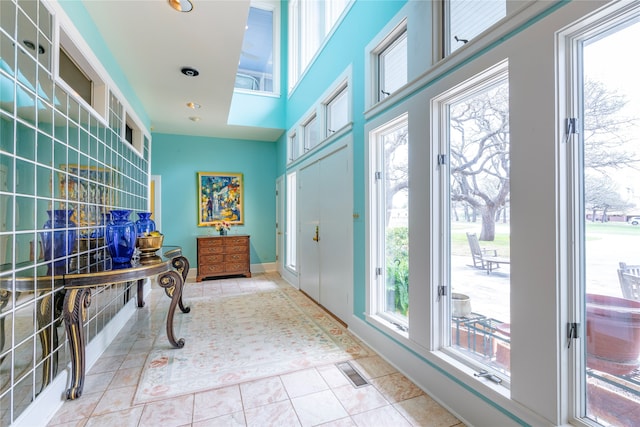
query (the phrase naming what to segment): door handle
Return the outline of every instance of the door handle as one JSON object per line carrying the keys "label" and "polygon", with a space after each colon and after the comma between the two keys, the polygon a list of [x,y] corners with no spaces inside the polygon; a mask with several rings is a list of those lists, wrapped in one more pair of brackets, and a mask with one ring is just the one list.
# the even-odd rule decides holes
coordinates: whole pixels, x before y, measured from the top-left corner
{"label": "door handle", "polygon": [[315,235],[312,239],[317,242],[319,241],[319,226],[316,226],[315,229]]}

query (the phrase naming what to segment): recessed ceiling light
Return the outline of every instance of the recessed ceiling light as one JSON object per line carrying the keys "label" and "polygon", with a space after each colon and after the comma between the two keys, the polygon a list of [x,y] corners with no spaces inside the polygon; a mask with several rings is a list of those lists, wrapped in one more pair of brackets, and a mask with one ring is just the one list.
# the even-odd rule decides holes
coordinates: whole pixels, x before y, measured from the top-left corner
{"label": "recessed ceiling light", "polygon": [[201,105],[197,103],[191,102],[189,102],[185,105],[188,107],[193,109],[197,109],[201,108]]}
{"label": "recessed ceiling light", "polygon": [[185,75],[189,77],[195,77],[199,75],[199,71],[191,67],[183,67],[181,70],[181,72]]}
{"label": "recessed ceiling light", "polygon": [[189,117],[190,120],[194,122],[196,122],[200,121],[200,117],[194,116]]}
{"label": "recessed ceiling light", "polygon": [[171,7],[177,11],[182,12],[189,12],[193,9],[193,5],[190,0],[168,0]]}

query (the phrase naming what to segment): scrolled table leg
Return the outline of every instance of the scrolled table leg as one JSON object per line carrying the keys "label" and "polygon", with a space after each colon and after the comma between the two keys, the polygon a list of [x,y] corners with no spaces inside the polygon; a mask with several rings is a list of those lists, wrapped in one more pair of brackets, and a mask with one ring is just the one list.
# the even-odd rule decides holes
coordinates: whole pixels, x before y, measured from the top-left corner
{"label": "scrolled table leg", "polygon": [[176,307],[180,300],[182,294],[183,280],[181,275],[176,271],[170,271],[159,275],[158,280],[159,285],[164,289],[166,294],[171,300],[170,306],[168,312],[166,327],[167,337],[170,343],[175,347],[180,348],[184,347],[185,342],[183,338],[176,340],[173,329],[173,319]]}
{"label": "scrolled table leg", "polygon": [[67,391],[67,399],[74,400],[82,395],[85,371],[85,348],[83,323],[87,316],[87,309],[91,303],[91,290],[87,288],[79,289],[68,289],[65,296],[63,316],[69,344],[71,360],[71,386]]}
{"label": "scrolled table leg", "polygon": [[58,361],[58,352],[52,353],[53,349],[57,348],[58,342],[57,330],[52,317],[53,309],[53,294],[49,294],[38,300],[37,316],[38,328],[40,329],[39,336],[42,349],[42,357],[43,361],[42,368],[42,382],[40,392],[50,383],[52,376],[56,376]]}
{"label": "scrolled table leg", "polygon": [[[173,267],[179,272],[181,273],[183,280],[183,286],[186,282],[188,273],[190,267],[188,259],[185,257],[181,256],[173,259],[172,262]],[[179,298],[178,304],[180,308],[183,313],[190,313],[190,307],[184,307],[182,297],[182,293],[181,291]]]}

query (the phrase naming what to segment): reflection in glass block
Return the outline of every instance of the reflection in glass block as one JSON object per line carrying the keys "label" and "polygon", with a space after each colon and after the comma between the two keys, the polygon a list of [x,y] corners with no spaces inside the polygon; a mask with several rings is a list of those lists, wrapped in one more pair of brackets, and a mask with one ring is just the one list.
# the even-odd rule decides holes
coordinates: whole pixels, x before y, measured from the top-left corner
{"label": "reflection in glass block", "polygon": [[16,158],[16,172],[15,170],[16,177],[15,188],[17,194],[28,195],[35,195],[35,171],[34,164],[29,162],[24,161]]}
{"label": "reflection in glass block", "polygon": [[64,143],[68,142],[67,141],[67,124],[66,117],[57,110],[54,113],[54,135],[56,139]]}
{"label": "reflection in glass block", "polygon": [[21,157],[31,160],[35,160],[35,129],[29,126],[27,126],[21,123],[17,123],[16,138],[16,154]]}
{"label": "reflection in glass block", "polygon": [[46,135],[42,133],[37,133],[37,140],[36,159],[38,163],[46,165],[50,165],[52,158],[53,142],[51,137]]}
{"label": "reflection in glass block", "polygon": [[[14,131],[14,121],[10,118],[4,114],[0,113],[0,150],[7,152],[5,153],[14,154],[14,140],[11,136]],[[0,81],[2,78],[0,74]]]}
{"label": "reflection in glass block", "polygon": [[37,115],[38,119],[38,123],[37,125],[39,130],[49,135],[53,135],[53,111],[51,107],[47,104],[39,100],[38,101],[38,110]]}
{"label": "reflection in glass block", "polygon": [[50,168],[42,166],[37,166],[37,195],[40,197],[52,197],[52,192],[53,172]]}

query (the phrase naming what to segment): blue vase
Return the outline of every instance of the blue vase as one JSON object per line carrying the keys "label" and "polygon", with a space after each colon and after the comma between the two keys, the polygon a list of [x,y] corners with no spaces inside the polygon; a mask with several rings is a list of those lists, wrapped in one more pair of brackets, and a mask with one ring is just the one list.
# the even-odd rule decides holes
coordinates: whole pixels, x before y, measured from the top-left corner
{"label": "blue vase", "polygon": [[131,261],[132,256],[135,249],[137,236],[135,223],[129,219],[130,210],[111,210],[111,219],[106,226],[105,236],[109,253],[113,262],[117,264],[127,263]]}
{"label": "blue vase", "polygon": [[61,209],[56,210],[46,210],[49,218],[42,227],[47,230],[40,233],[43,245],[44,257],[46,261],[55,260],[54,265],[57,266],[67,263],[65,257],[72,253],[75,244],[76,234],[75,224],[70,218],[74,210]]}
{"label": "blue vase", "polygon": [[153,214],[150,212],[139,212],[138,214],[139,218],[136,222],[136,226],[138,235],[142,236],[156,230],[156,225],[154,221],[149,217]]}

